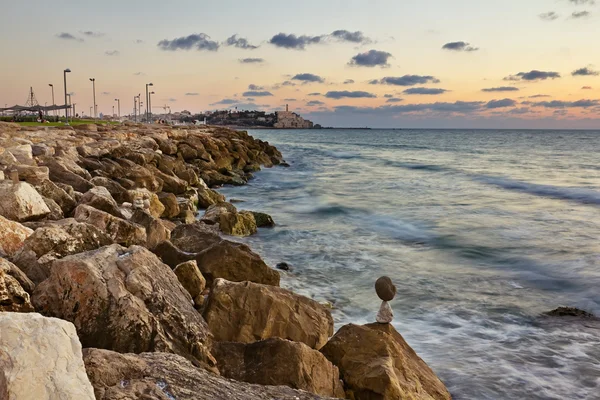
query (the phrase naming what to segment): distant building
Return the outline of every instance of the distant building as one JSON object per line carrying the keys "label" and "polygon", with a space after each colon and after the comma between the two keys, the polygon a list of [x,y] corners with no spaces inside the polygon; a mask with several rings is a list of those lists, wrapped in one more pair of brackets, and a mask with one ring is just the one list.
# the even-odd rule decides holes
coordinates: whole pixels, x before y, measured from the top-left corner
{"label": "distant building", "polygon": [[313,129],[313,122],[306,120],[299,115],[295,113],[289,111],[288,105],[286,105],[286,111],[280,111],[276,112],[276,116],[277,120],[273,126],[280,129]]}

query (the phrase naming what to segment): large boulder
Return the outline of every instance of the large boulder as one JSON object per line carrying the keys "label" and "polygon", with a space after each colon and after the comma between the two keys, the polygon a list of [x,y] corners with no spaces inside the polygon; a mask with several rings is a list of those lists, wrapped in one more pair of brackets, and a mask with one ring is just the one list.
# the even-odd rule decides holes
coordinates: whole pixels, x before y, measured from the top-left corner
{"label": "large boulder", "polygon": [[35,288],[35,284],[28,278],[26,274],[22,271],[15,265],[4,258],[0,258],[0,273],[12,276],[27,293],[32,294]]}
{"label": "large boulder", "polygon": [[272,217],[268,214],[260,212],[256,212],[252,211],[251,213],[252,213],[256,222],[257,227],[274,227],[275,223]]}
{"label": "large boulder", "polygon": [[56,183],[60,183],[72,186],[78,192],[84,193],[94,187],[94,185],[88,181],[92,178],[86,171],[70,162],[68,160],[51,157],[44,157],[44,165],[48,167],[50,172],[49,176],[52,181]]}
{"label": "large boulder", "polygon": [[234,381],[210,373],[200,368],[196,368],[187,360],[177,355],[164,353],[122,354],[100,349],[84,349],[84,360],[87,373],[94,388],[96,400],[135,400],[142,399],[173,400],[255,400],[259,399],[270,400],[318,400],[327,398],[282,386],[263,386]]}
{"label": "large boulder", "polygon": [[8,170],[17,170],[18,174],[20,180],[27,182],[33,185],[36,185],[44,181],[49,179],[49,168],[42,166],[41,167],[28,165],[15,165],[8,168]]}
{"label": "large boulder", "polygon": [[283,385],[321,395],[335,397],[346,397],[339,375],[339,370],[318,351],[310,348],[305,344],[278,338],[269,339],[249,344],[230,342],[220,342],[215,344],[213,351],[221,375],[235,380],[264,385]]}
{"label": "large boulder", "polygon": [[236,283],[218,279],[214,284],[204,311],[204,316],[216,340],[250,343],[260,340],[276,337],[304,343],[312,348],[319,349],[324,345],[333,332],[333,320],[330,311],[315,301],[282,288],[248,282]]}
{"label": "large boulder", "polygon": [[224,233],[235,236],[249,236],[257,232],[257,225],[253,214],[247,211],[239,212],[236,209],[231,203],[219,203],[208,207],[202,220],[206,223],[213,224],[219,224],[220,230]]}
{"label": "large boulder", "polygon": [[229,281],[238,282],[249,281],[268,285],[279,286],[280,276],[278,272],[267,265],[258,254],[254,253],[247,245],[226,240],[222,240],[197,254],[196,259],[200,270],[207,280],[209,286],[216,278],[222,278]]}
{"label": "large boulder", "polygon": [[49,278],[36,287],[32,298],[35,308],[44,314],[73,322],[84,347],[98,347],[117,351],[138,353],[151,351],[172,352],[182,355],[207,368],[214,368],[214,360],[210,354],[211,335],[203,318],[192,306],[192,299],[179,282],[174,272],[147,249],[137,246],[126,248],[116,245],[112,245],[100,249],[63,258],[54,262]]}
{"label": "large boulder", "polygon": [[177,217],[180,213],[180,209],[178,201],[176,196],[172,193],[161,192],[157,195],[159,200],[163,205],[164,209],[163,213],[160,217],[167,218],[173,218]]}
{"label": "large boulder", "polygon": [[206,281],[198,268],[196,261],[192,260],[178,265],[174,270],[175,273],[179,281],[192,297],[194,299],[202,293],[206,286]]}
{"label": "large boulder", "polygon": [[99,176],[97,177],[93,177],[90,182],[95,185],[105,187],[109,191],[112,196],[118,203],[122,203],[127,201],[127,197],[126,193],[127,191],[122,185],[115,181],[111,179],[106,177]]}
{"label": "large boulder", "polygon": [[69,255],[75,254],[96,249],[113,243],[112,239],[95,226],[82,222],[78,222],[74,219],[65,219],[36,229],[34,233],[26,239],[21,249],[15,256],[13,260],[25,273],[31,280],[37,284],[49,277],[52,264],[55,260],[63,258]]}
{"label": "large boulder", "polygon": [[88,223],[95,226],[104,232],[115,242],[126,246],[133,245],[142,245],[146,243],[147,237],[146,231],[144,227],[138,224],[116,217],[111,214],[83,204],[75,208],[74,217],[77,221]]}
{"label": "large boulder", "polygon": [[23,245],[24,240],[30,236],[33,232],[33,230],[26,227],[17,222],[11,221],[1,216],[0,217],[0,257],[12,257]]}
{"label": "large boulder", "polygon": [[213,190],[206,187],[201,187],[197,189],[198,197],[198,207],[205,209],[213,205],[220,203],[225,202],[225,196]]}
{"label": "large boulder", "polygon": [[11,220],[21,222],[41,219],[50,214],[50,210],[47,206],[42,196],[29,184],[24,182],[14,183],[6,180],[0,182],[0,215],[1,215]]}
{"label": "large boulder", "polygon": [[152,249],[164,241],[169,241],[172,232],[168,229],[163,221],[154,217],[147,212],[141,209],[136,209],[131,217],[130,221],[144,227],[147,235],[147,240],[145,246],[150,249]]}
{"label": "large boulder", "polygon": [[82,350],[73,323],[53,318],[46,318],[34,313],[25,314],[0,312],[0,398],[9,400],[28,399],[94,400],[94,392],[86,373],[82,357]]}
{"label": "large boulder", "polygon": [[133,190],[128,190],[125,194],[125,198],[127,202],[134,204],[140,203],[143,205],[143,209],[149,213],[156,218],[160,218],[163,214],[165,210],[165,206],[163,205],[157,194],[151,192],[147,189],[135,189]]}
{"label": "large boulder", "polygon": [[402,399],[427,400],[448,400],[452,398],[445,386],[429,367],[404,340],[391,324],[381,324],[375,323],[362,326],[350,324],[342,327],[321,351],[331,362],[339,368],[347,390],[357,400],[379,399],[383,400]]}
{"label": "large boulder", "polygon": [[108,213],[118,218],[124,218],[119,208],[119,206],[110,193],[107,188],[102,186],[98,186],[93,188],[86,192],[80,200],[78,204],[84,204],[97,209]]}
{"label": "large boulder", "polygon": [[182,224],[176,227],[171,233],[171,240],[174,245],[185,252],[198,253],[218,243],[222,240],[216,227],[199,222],[196,222],[192,224]]}
{"label": "large boulder", "polygon": [[4,271],[4,269],[0,267],[0,313],[5,312],[32,312],[34,309],[30,301],[30,297],[29,295],[15,278]]}

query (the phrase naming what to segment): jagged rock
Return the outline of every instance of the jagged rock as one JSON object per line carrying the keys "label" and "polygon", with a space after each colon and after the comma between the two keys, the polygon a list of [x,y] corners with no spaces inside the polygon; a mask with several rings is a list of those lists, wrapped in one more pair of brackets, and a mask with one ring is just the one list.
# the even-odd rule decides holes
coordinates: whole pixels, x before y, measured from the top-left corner
{"label": "jagged rock", "polygon": [[182,210],[179,215],[175,220],[180,222],[184,224],[192,224],[197,221],[196,220],[196,216],[194,211],[188,210]]}
{"label": "jagged rock", "polygon": [[147,212],[141,209],[136,209],[130,219],[131,222],[141,225],[145,228],[147,237],[146,244],[146,248],[152,249],[161,243],[170,239],[171,232],[160,219],[155,218]]}
{"label": "jagged rock", "polygon": [[[30,301],[30,296],[15,278],[3,270],[5,269],[0,267],[0,313],[5,312],[32,312],[34,309]],[[2,386],[0,385],[0,395]],[[0,367],[3,362],[0,361]],[[0,359],[1,360],[1,353],[0,355]]]}
{"label": "jagged rock", "polygon": [[116,202],[120,204],[127,201],[126,190],[122,185],[115,181],[109,178],[105,177],[97,176],[99,177],[93,177],[90,182],[96,186],[101,186],[106,188],[110,193]]}
{"label": "jagged rock", "polygon": [[83,204],[97,209],[98,210],[106,212],[118,218],[123,218],[123,215],[120,210],[119,206],[110,193],[107,188],[100,186],[96,186],[85,193],[79,202],[79,204]]}
{"label": "jagged rock", "polygon": [[373,399],[390,400],[394,399],[437,400],[448,400],[452,398],[445,386],[428,366],[404,340],[391,324],[374,324],[361,326],[350,324],[342,327],[321,351],[331,362],[339,368],[348,393],[356,400]]}
{"label": "jagged rock", "polygon": [[344,398],[345,394],[339,375],[339,370],[317,350],[312,349],[304,344],[278,338],[269,339],[249,344],[229,342],[218,342],[213,347],[213,353],[222,376],[244,382],[265,385],[283,385],[321,395],[339,398]]}
{"label": "jagged rock", "polygon": [[21,222],[41,219],[50,214],[50,210],[45,203],[41,195],[29,184],[24,182],[16,183],[8,181],[0,181],[0,215],[1,215],[11,220]]}
{"label": "jagged rock", "polygon": [[74,217],[77,221],[86,222],[97,227],[108,235],[114,242],[127,246],[135,244],[144,245],[147,239],[146,231],[144,227],[135,223],[116,217],[106,212],[98,210],[92,207],[81,204],[75,210]]}
{"label": "jagged rock", "polygon": [[17,171],[19,175],[19,179],[28,183],[35,185],[39,184],[45,180],[49,180],[49,169],[46,167],[42,167],[19,164],[8,168],[13,169]]}
{"label": "jagged rock", "polygon": [[125,200],[133,204],[141,200],[144,205],[144,209],[151,214],[154,218],[160,218],[163,214],[165,210],[165,207],[160,200],[157,194],[153,193],[146,189],[137,189],[133,190],[128,190],[125,194]]}
{"label": "jagged rock", "polygon": [[255,221],[257,227],[274,227],[275,223],[272,217],[269,215],[265,213],[257,212],[250,212],[253,214]]}
{"label": "jagged rock", "polygon": [[46,318],[34,313],[23,314],[17,313],[0,313],[0,399],[28,399],[94,400],[93,388],[88,379],[82,357],[81,345],[72,323],[52,318]]}
{"label": "jagged rock", "polygon": [[55,149],[44,144],[38,144],[36,145],[32,145],[32,153],[34,157],[43,156],[53,156],[55,153]]}
{"label": "jagged rock", "polygon": [[198,189],[198,207],[203,208],[201,209],[206,209],[212,205],[220,203],[225,202],[225,196],[219,193],[214,190],[207,188],[202,188],[202,187]]}
{"label": "jagged rock", "polygon": [[64,218],[64,214],[62,210],[58,204],[53,200],[49,198],[45,197],[43,197],[43,199],[46,205],[50,210],[50,214],[48,214],[46,218],[49,220],[60,220]]}
{"label": "jagged rock", "polygon": [[5,151],[13,155],[16,160],[17,160],[19,164],[26,165],[35,165],[33,158],[32,146],[28,144],[24,144],[26,145],[21,145],[7,148]]}
{"label": "jagged rock", "polygon": [[84,193],[95,186],[88,181],[92,177],[78,170],[77,170],[80,174],[75,173],[70,169],[75,169],[66,160],[54,157],[44,157],[44,163],[43,165],[48,167],[50,172],[49,176],[52,181],[56,183],[60,183],[72,186],[78,192]]}
{"label": "jagged rock", "polygon": [[153,248],[152,250],[163,262],[169,266],[174,269],[178,265],[185,262],[195,259],[197,253],[191,253],[185,252],[174,246],[172,242],[168,241],[164,241]]}
{"label": "jagged rock", "polygon": [[17,222],[11,221],[0,215],[0,257],[12,257],[23,245],[24,240],[32,234],[33,230],[26,227]]}
{"label": "jagged rock", "polygon": [[207,223],[217,224],[218,222],[221,231],[229,235],[238,236],[249,236],[257,232],[257,226],[253,214],[247,211],[237,212],[236,207],[229,203],[217,203],[219,204],[212,205],[207,209],[202,220]]}
{"label": "jagged rock", "polygon": [[87,372],[94,389],[96,400],[137,400],[142,398],[165,400],[273,400],[326,400],[327,398],[282,386],[263,386],[234,381],[212,374],[200,368],[196,368],[187,360],[177,355],[164,353],[121,354],[105,350],[93,349],[84,349],[84,360]]}
{"label": "jagged rock", "polygon": [[161,217],[166,218],[174,218],[178,216],[181,211],[177,199],[175,195],[171,193],[162,192],[158,194],[159,201],[164,205],[164,210]]}
{"label": "jagged rock", "polygon": [[78,222],[74,219],[66,219],[36,229],[24,242],[23,246],[14,258],[14,263],[21,268],[30,279],[37,284],[49,277],[52,264],[55,260],[71,255],[100,248],[113,243],[110,237],[95,226],[82,222]]}
{"label": "jagged rock", "polygon": [[7,260],[3,258],[0,258],[0,271],[7,275],[12,276],[27,293],[31,294],[35,288],[35,284],[28,278],[24,272],[20,270],[17,266]]}
{"label": "jagged rock", "polygon": [[36,287],[32,299],[36,309],[45,314],[74,322],[84,347],[98,347],[117,351],[138,353],[150,351],[173,352],[184,356],[209,369],[214,369],[214,361],[209,351],[211,335],[205,322],[192,306],[192,299],[179,282],[174,272],[147,249],[137,246],[125,248],[115,244],[97,250],[70,256],[54,262],[49,278]]}
{"label": "jagged rock", "polygon": [[224,240],[222,240],[197,254],[196,259],[201,272],[207,281],[208,285],[212,285],[213,280],[221,278],[234,282],[238,282],[249,281],[268,285],[279,286],[280,276],[278,272],[267,265],[258,254],[254,253],[247,245]]}
{"label": "jagged rock", "polygon": [[173,230],[171,234],[171,240],[174,245],[185,252],[198,253],[217,243],[221,242],[222,238],[218,235],[218,230],[213,226],[208,225],[201,222],[196,222],[191,224],[184,224],[180,225]]}
{"label": "jagged rock", "polygon": [[77,204],[77,203],[72,196],[68,194],[65,190],[49,180],[44,180],[36,185],[35,188],[39,194],[46,198],[53,200],[61,209],[64,215],[69,215],[73,211]]}
{"label": "jagged rock", "polygon": [[174,270],[177,277],[182,286],[186,289],[193,299],[197,298],[202,293],[206,286],[206,281],[198,268],[196,261],[192,260],[178,265]]}
{"label": "jagged rock", "polygon": [[163,184],[162,191],[167,192],[173,193],[177,195],[185,193],[189,189],[189,184],[185,181],[173,175],[164,173],[155,167],[149,165],[148,169],[154,173],[157,178],[162,180]]}
{"label": "jagged rock", "polygon": [[214,284],[204,311],[204,316],[216,340],[249,343],[264,339],[276,337],[304,343],[312,348],[319,349],[324,345],[333,332],[333,320],[330,312],[316,301],[281,288],[249,282],[236,283],[218,279]]}

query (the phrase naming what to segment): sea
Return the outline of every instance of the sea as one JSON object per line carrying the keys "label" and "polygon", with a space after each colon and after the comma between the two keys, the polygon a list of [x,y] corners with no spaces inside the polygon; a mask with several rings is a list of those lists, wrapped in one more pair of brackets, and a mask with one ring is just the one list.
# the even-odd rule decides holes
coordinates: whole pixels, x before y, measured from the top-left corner
{"label": "sea", "polygon": [[600,131],[516,130],[322,130],[252,130],[248,133],[277,147],[291,166],[263,169],[245,186],[219,189],[240,208],[270,213],[278,226],[243,239],[272,266],[285,261],[292,269],[282,273],[282,286],[331,306],[337,331],[343,324],[373,323],[381,302],[373,291],[376,278],[389,275],[399,291],[392,303],[395,327],[444,382],[455,399],[600,399],[600,323],[594,320],[548,317],[543,314],[560,306],[576,307],[600,316]]}

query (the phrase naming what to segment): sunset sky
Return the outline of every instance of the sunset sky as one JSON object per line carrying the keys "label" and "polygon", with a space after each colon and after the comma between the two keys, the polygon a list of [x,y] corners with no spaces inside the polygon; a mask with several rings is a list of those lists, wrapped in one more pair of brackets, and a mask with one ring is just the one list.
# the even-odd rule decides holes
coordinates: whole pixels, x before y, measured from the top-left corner
{"label": "sunset sky", "polygon": [[502,1],[448,0],[351,0],[259,1],[247,2],[227,0],[119,1],[31,0],[4,4],[0,13],[0,106],[25,103],[31,85],[41,105],[52,102],[49,84],[54,84],[56,104],[64,103],[63,70],[69,67],[68,87],[78,111],[88,112],[93,103],[91,78],[96,78],[98,112],[111,113],[116,98],[121,99],[121,114],[131,113],[134,96],[145,91],[145,83],[154,82],[153,107],[169,106],[173,112],[184,110],[196,112],[227,108],[281,110],[288,103],[291,109],[318,123],[328,126],[470,128],[600,128],[600,0],[508,0]]}

